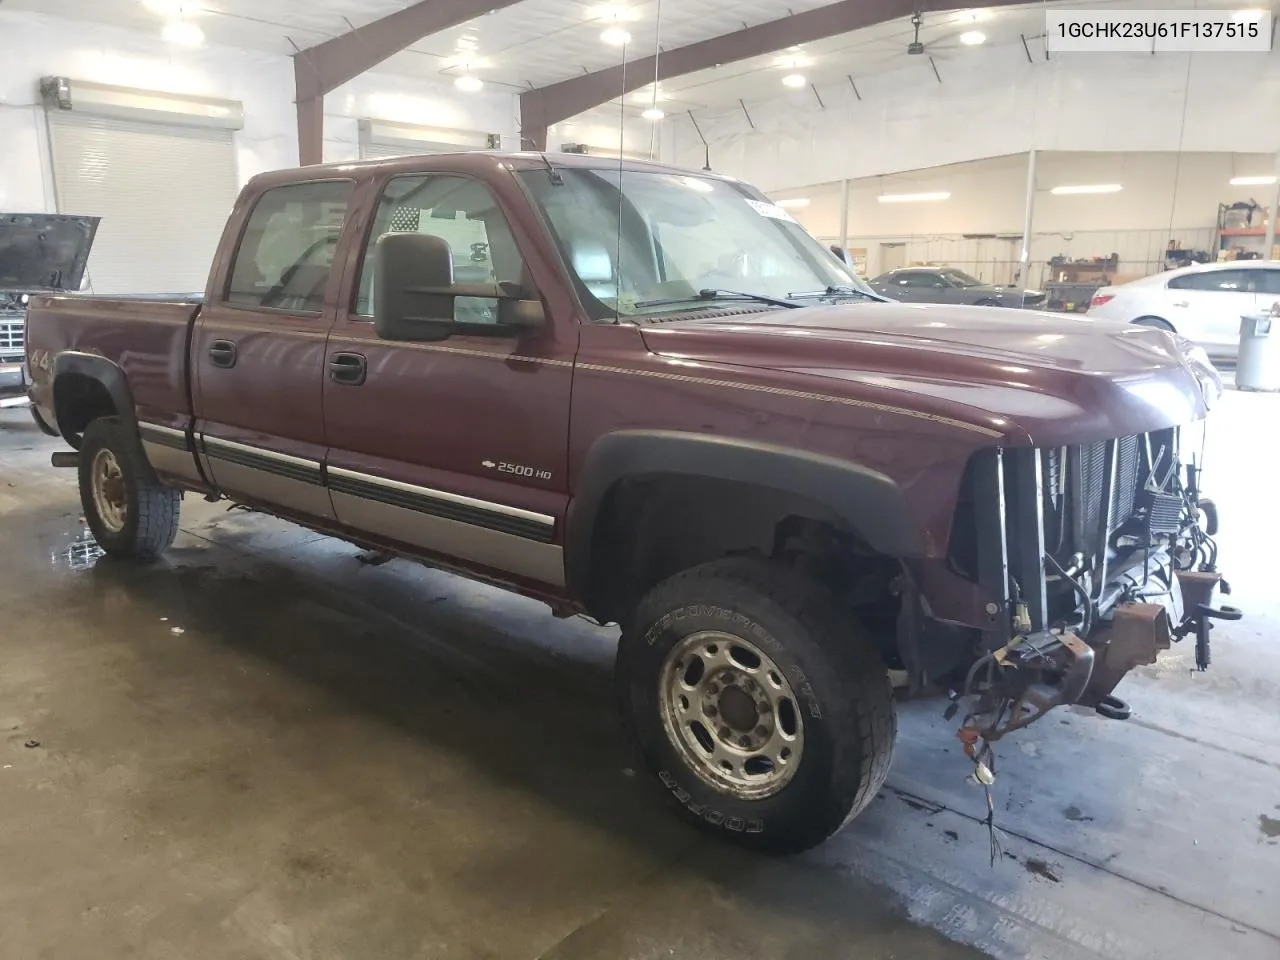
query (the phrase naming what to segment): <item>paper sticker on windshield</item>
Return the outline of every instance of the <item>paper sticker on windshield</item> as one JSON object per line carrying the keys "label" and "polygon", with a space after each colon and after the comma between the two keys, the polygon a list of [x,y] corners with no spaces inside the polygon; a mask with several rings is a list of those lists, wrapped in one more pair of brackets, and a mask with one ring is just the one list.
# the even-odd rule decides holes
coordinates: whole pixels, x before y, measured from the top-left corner
{"label": "paper sticker on windshield", "polygon": [[775,204],[750,199],[746,199],[746,203],[760,215],[768,218],[793,222],[797,222],[786,210]]}

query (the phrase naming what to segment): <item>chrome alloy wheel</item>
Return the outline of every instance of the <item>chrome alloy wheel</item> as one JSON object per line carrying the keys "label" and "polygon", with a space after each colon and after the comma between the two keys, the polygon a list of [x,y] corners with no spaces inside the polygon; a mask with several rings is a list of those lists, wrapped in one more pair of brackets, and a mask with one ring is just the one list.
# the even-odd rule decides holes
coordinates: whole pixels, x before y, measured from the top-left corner
{"label": "chrome alloy wheel", "polygon": [[804,731],[799,704],[781,668],[754,643],[723,632],[703,631],[684,638],[667,654],[659,677],[659,701],[665,733],[693,771],[715,790],[745,799],[763,799],[780,791],[797,771],[804,747]]}
{"label": "chrome alloy wheel", "polygon": [[123,471],[114,453],[109,449],[104,448],[97,451],[91,466],[92,494],[95,508],[102,525],[111,533],[119,533],[124,527],[127,516],[127,501]]}

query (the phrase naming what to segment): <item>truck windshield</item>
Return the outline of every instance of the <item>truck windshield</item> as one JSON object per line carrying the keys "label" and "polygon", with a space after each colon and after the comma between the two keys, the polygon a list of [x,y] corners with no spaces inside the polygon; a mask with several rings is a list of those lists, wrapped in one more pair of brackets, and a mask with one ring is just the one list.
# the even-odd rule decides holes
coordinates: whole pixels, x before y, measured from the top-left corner
{"label": "truck windshield", "polygon": [[798,299],[831,293],[876,298],[852,271],[810,235],[788,213],[733,183],[713,178],[653,171],[559,168],[555,179],[545,170],[525,170],[520,177],[542,211],[588,311],[597,319],[651,316],[720,305],[741,307],[747,296],[760,301]]}

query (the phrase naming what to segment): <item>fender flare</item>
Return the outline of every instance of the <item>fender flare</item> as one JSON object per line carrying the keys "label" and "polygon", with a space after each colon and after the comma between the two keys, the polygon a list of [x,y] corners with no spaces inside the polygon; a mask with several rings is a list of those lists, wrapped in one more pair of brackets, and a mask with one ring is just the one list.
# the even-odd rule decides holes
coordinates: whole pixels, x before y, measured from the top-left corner
{"label": "fender flare", "polygon": [[105,388],[112,400],[120,417],[132,428],[137,428],[136,411],[130,388],[124,372],[116,363],[99,355],[73,351],[59,353],[54,361],[51,380],[52,390],[51,396],[57,431],[70,443],[73,435],[64,427],[62,412],[57,409],[57,379],[64,374],[77,374],[96,381]]}
{"label": "fender flare", "polygon": [[921,553],[920,536],[898,484],[884,474],[852,462],[777,445],[712,435],[658,430],[626,430],[607,434],[596,441],[586,454],[567,519],[565,543],[567,577],[578,596],[584,596],[591,577],[593,540],[598,515],[610,490],[622,479],[650,474],[672,474],[755,484],[806,497],[828,507],[875,551],[897,558]]}

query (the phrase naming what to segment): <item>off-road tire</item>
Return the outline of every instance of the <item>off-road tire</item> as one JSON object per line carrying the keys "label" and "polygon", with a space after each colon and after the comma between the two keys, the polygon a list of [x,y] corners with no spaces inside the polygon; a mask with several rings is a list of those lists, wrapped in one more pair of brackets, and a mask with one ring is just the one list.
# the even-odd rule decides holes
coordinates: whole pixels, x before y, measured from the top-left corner
{"label": "off-road tire", "polygon": [[[146,561],[156,558],[172,544],[177,534],[181,499],[181,491],[159,482],[147,461],[140,442],[135,433],[117,416],[93,420],[86,429],[80,446],[78,470],[81,501],[85,519],[95,539],[108,555]],[[95,459],[103,450],[111,452],[119,466],[123,483],[124,505],[124,523],[118,530],[113,530],[100,513],[93,492],[93,471]]]}
{"label": "off-road tire", "polygon": [[[821,843],[861,812],[881,789],[891,763],[896,727],[889,674],[877,648],[861,627],[842,611],[829,591],[796,571],[764,561],[735,557],[705,564],[674,576],[653,588],[641,601],[624,626],[617,657],[616,682],[623,718],[645,761],[667,794],[702,828],[747,846],[778,853],[798,852]],[[759,799],[745,799],[713,786],[693,770],[663,726],[660,685],[665,657],[682,639],[703,631],[716,631],[748,639],[775,661],[797,694],[804,727],[804,751],[790,780],[775,794]]]}

